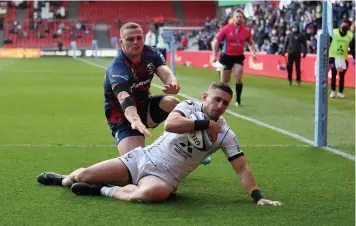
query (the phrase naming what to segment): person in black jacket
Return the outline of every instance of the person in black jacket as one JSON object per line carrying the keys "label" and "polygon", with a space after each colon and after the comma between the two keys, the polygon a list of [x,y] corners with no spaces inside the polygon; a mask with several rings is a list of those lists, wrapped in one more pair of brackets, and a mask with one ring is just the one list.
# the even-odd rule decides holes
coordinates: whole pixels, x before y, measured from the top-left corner
{"label": "person in black jacket", "polygon": [[307,57],[306,56],[307,51],[306,44],[306,40],[303,34],[299,32],[299,28],[297,24],[292,25],[292,31],[288,37],[286,38],[282,55],[285,55],[286,51],[288,54],[288,61],[287,63],[288,79],[290,87],[292,84],[292,80],[293,64],[295,61],[296,69],[296,76],[297,74],[296,80],[298,85],[300,85],[301,81],[300,65],[301,53],[303,53],[303,58]]}

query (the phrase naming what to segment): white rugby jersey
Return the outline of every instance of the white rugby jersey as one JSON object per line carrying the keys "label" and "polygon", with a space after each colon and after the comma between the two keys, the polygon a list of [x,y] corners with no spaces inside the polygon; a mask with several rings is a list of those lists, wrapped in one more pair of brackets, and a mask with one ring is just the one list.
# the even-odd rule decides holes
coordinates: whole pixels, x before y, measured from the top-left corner
{"label": "white rugby jersey", "polygon": [[[171,176],[180,181],[184,178],[198,166],[202,160],[209,156],[221,148],[230,162],[231,161],[243,155],[243,153],[240,149],[240,145],[234,132],[230,128],[224,118],[220,117],[217,122],[221,129],[218,135],[216,142],[207,150],[202,151],[197,149],[189,142],[186,134],[179,134],[166,132],[152,144],[144,148],[147,154],[153,163],[162,164],[166,167]],[[186,100],[177,105],[173,111],[179,112],[186,117],[189,117],[193,112],[202,111],[203,104],[204,103],[190,100]]]}

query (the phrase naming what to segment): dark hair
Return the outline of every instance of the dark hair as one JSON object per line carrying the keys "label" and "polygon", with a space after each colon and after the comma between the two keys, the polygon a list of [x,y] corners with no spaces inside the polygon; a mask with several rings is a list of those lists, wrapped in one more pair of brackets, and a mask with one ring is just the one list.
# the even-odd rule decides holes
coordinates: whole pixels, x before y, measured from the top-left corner
{"label": "dark hair", "polygon": [[347,23],[349,27],[351,27],[351,23],[352,24],[350,20],[349,19],[345,19],[341,22],[343,23]]}
{"label": "dark hair", "polygon": [[219,82],[215,82],[210,85],[208,90],[219,89],[220,89],[225,92],[229,94],[231,96],[233,96],[233,92],[231,88],[228,84],[224,83],[225,82],[217,81]]}
{"label": "dark hair", "polygon": [[121,36],[123,31],[127,29],[133,29],[140,28],[142,27],[138,24],[133,22],[130,22],[126,23],[123,25],[122,26],[120,29],[120,36]]}

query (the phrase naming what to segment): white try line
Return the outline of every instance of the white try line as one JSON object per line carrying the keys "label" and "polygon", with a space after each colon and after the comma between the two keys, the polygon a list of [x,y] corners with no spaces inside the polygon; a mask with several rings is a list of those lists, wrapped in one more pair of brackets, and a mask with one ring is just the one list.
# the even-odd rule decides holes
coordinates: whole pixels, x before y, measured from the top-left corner
{"label": "white try line", "polygon": [[[16,70],[16,73],[43,73],[47,74],[52,73],[67,73],[84,74],[92,74],[97,72],[93,71],[95,72],[91,71],[68,71],[70,70],[63,71],[65,70],[58,71],[42,70],[28,70],[22,71]],[[1,67],[0,69],[1,71]]]}
{"label": "white try line", "polygon": [[[228,109],[226,112],[238,118],[240,118],[261,126],[291,137],[305,143],[309,145],[314,146],[314,142],[302,136],[271,125],[250,117],[239,114]],[[319,147],[322,149],[351,160],[355,161],[355,156],[338,150],[327,146],[323,147]],[[77,57],[78,60],[95,67],[100,67],[98,68],[106,69],[106,67],[102,65],[98,64],[78,58]],[[197,99],[186,94],[180,92],[180,93],[176,94],[184,98],[193,100],[197,100]],[[163,86],[162,86],[152,83],[152,86],[156,88],[163,89]]]}
{"label": "white try line", "polygon": [[[112,145],[108,144],[17,144],[13,143],[15,144],[0,144],[0,147],[40,147],[67,148],[114,148],[117,146],[113,144]],[[240,146],[243,148],[311,148],[311,146],[310,145],[298,144],[247,144]]]}

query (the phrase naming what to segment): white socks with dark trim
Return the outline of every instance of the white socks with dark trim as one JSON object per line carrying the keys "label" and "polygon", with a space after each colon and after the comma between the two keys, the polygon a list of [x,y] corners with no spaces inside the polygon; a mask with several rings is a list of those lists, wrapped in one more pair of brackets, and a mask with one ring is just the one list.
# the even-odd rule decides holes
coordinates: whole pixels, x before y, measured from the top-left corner
{"label": "white socks with dark trim", "polygon": [[65,187],[71,187],[75,182],[72,181],[69,176],[66,176],[62,181],[62,185]]}
{"label": "white socks with dark trim", "polygon": [[112,197],[114,194],[119,188],[119,186],[107,187],[105,186],[101,188],[101,195],[109,197]]}

